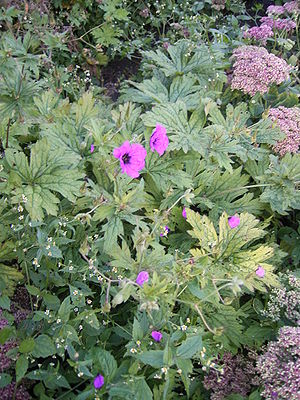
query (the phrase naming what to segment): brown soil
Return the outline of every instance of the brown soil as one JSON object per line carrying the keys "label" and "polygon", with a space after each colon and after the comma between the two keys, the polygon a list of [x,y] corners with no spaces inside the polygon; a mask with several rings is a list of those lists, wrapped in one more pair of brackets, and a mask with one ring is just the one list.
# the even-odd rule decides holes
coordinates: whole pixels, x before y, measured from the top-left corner
{"label": "brown soil", "polygon": [[122,59],[116,59],[112,61],[106,66],[102,68],[101,72],[100,81],[100,85],[106,88],[106,94],[114,101],[116,101],[119,95],[120,83],[124,81],[137,74],[141,60],[140,57],[136,56],[130,60],[126,58]]}

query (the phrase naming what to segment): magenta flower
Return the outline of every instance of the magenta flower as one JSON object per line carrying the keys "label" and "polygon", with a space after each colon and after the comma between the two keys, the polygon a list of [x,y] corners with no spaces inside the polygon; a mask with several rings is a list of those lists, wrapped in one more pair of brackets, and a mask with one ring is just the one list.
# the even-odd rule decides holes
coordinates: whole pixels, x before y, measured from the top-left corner
{"label": "magenta flower", "polygon": [[256,271],[256,275],[261,278],[263,278],[265,274],[265,271],[263,267],[259,265]]}
{"label": "magenta flower", "polygon": [[158,331],[152,331],[151,335],[153,339],[157,342],[160,342],[162,338],[162,333]]}
{"label": "magenta flower", "polygon": [[99,374],[99,376],[98,374],[94,380],[94,385],[95,389],[100,389],[104,384],[104,378],[103,376]]}
{"label": "magenta flower", "polygon": [[232,217],[228,218],[228,223],[231,229],[236,228],[240,223],[240,218],[237,216],[230,216]]}
{"label": "magenta flower", "polygon": [[165,226],[164,229],[165,230],[161,233],[160,234],[161,237],[166,236],[167,236],[170,230],[171,229],[167,226]]}
{"label": "magenta flower", "polygon": [[166,129],[164,126],[157,124],[155,129],[152,134],[150,138],[150,147],[153,153],[156,150],[161,157],[165,151],[168,147],[169,141],[168,137],[166,133]]}
{"label": "magenta flower", "polygon": [[147,153],[146,149],[142,145],[138,144],[130,144],[129,141],[125,141],[119,148],[115,148],[113,152],[113,156],[119,159],[122,172],[133,178],[139,177],[139,173],[138,171],[142,170],[145,166],[145,160]]}
{"label": "magenta flower", "polygon": [[95,148],[93,143],[92,145],[91,143],[90,152],[93,153]]}
{"label": "magenta flower", "polygon": [[149,280],[149,275],[147,271],[142,271],[137,275],[136,282],[139,286],[143,286],[143,284]]}
{"label": "magenta flower", "polygon": [[185,207],[183,207],[182,214],[183,218],[185,218],[186,220],[187,216]]}

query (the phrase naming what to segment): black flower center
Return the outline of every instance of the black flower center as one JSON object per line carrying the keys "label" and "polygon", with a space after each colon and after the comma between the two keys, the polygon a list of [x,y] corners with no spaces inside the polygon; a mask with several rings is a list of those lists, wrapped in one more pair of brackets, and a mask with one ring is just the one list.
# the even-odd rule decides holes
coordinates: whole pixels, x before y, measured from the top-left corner
{"label": "black flower center", "polygon": [[124,163],[124,164],[128,164],[130,162],[131,156],[127,153],[125,153],[122,157],[122,159]]}

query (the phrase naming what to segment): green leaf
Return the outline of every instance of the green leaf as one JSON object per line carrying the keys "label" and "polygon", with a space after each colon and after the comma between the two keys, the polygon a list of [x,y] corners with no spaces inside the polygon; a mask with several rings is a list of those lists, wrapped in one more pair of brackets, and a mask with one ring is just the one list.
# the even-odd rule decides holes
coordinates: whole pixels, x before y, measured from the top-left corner
{"label": "green leaf", "polygon": [[6,326],[0,330],[0,344],[4,344],[12,335],[14,331],[12,327],[8,326]]}
{"label": "green leaf", "polygon": [[7,149],[5,161],[10,175],[7,186],[7,190],[12,190],[15,195],[12,201],[16,203],[23,202],[22,196],[26,196],[27,200],[25,207],[33,220],[42,220],[44,216],[44,210],[51,215],[57,215],[59,199],[52,192],[59,193],[70,201],[75,201],[76,197],[80,194],[81,180],[83,176],[78,170],[69,166],[68,162],[64,157],[63,150],[51,151],[50,145],[45,137],[34,144],[31,149],[31,153],[30,164],[27,160],[24,153],[17,152],[11,149]]}
{"label": "green leaf", "polygon": [[[212,49],[210,50],[204,45],[191,49],[189,40],[180,40],[174,45],[169,46],[167,50],[168,56],[161,50],[143,52],[144,57],[148,62],[152,62],[160,68],[167,77],[169,76],[182,75],[191,72],[197,74],[197,79],[203,84],[208,83],[208,79],[216,76],[216,68],[220,65],[216,61],[212,62]],[[188,54],[193,53],[193,56]]]}
{"label": "green leaf", "polygon": [[24,355],[20,355],[22,356],[19,356],[16,362],[16,381],[19,382],[25,375],[27,371],[28,367],[28,360],[26,356]]}
{"label": "green leaf", "polygon": [[49,293],[45,293],[44,295],[43,293],[43,299],[46,305],[46,307],[52,310],[53,310],[57,311],[60,306],[60,301],[58,297]]}
{"label": "green leaf", "polygon": [[11,375],[10,375],[6,373],[0,373],[0,388],[4,388],[5,387],[11,383],[12,379]]}
{"label": "green leaf", "polygon": [[117,217],[113,217],[103,226],[104,236],[104,250],[105,252],[109,252],[113,247],[117,246],[117,241],[118,237],[122,235],[124,232],[123,225],[121,219]]}
{"label": "green leaf", "polygon": [[70,302],[70,298],[69,296],[65,298],[61,304],[59,309],[58,312],[58,316],[65,322],[67,322],[69,319],[71,308]]}
{"label": "green leaf", "polygon": [[121,30],[116,27],[112,27],[110,24],[106,23],[101,27],[93,30],[92,33],[93,37],[94,37],[97,44],[100,44],[106,47],[113,45],[118,45],[120,41],[120,40],[117,38],[121,36]]}
{"label": "green leaf", "polygon": [[133,384],[131,385],[132,387],[133,393],[135,393],[135,400],[151,400],[153,399],[153,395],[151,390],[146,382],[144,378],[140,378],[142,379],[135,379]]}
{"label": "green leaf", "polygon": [[99,369],[104,375],[104,376],[109,377],[110,381],[113,377],[117,370],[117,363],[115,359],[108,351],[101,349],[97,349],[96,352],[96,362]]}
{"label": "green leaf", "polygon": [[29,353],[34,349],[35,343],[34,339],[30,337],[24,340],[20,343],[19,350],[20,353]]}
{"label": "green leaf", "polygon": [[56,349],[54,345],[53,340],[48,336],[44,334],[42,334],[35,339],[35,343],[34,348],[32,352],[32,355],[37,358],[41,357],[45,358],[56,353]]}
{"label": "green leaf", "polygon": [[132,333],[132,337],[134,341],[139,340],[143,338],[143,331],[138,320],[135,317],[134,320]]}
{"label": "green leaf", "polygon": [[164,366],[164,362],[163,359],[164,355],[164,351],[160,350],[149,350],[151,351],[146,351],[141,354],[137,355],[137,358],[142,362],[147,365],[149,365],[155,368],[160,368]]}
{"label": "green leaf", "polygon": [[192,357],[202,349],[202,336],[198,335],[194,335],[196,336],[192,336],[188,337],[177,349],[177,353],[176,351],[177,356],[183,359],[189,359]]}
{"label": "green leaf", "polygon": [[264,175],[257,178],[267,186],[260,197],[261,201],[270,203],[271,209],[283,215],[287,215],[287,212],[293,209],[300,209],[300,192],[298,183],[300,179],[300,154],[292,154],[288,153],[282,158],[270,155],[270,164]]}
{"label": "green leaf", "polygon": [[0,308],[8,310],[10,310],[10,301],[9,297],[5,295],[1,295],[0,298]]}
{"label": "green leaf", "polygon": [[[16,286],[23,278],[23,274],[17,270],[17,269],[0,263],[0,271],[1,277],[5,283],[5,288],[2,293],[4,295],[12,296],[14,292],[14,290]],[[6,300],[6,304],[8,304],[7,302]]]}

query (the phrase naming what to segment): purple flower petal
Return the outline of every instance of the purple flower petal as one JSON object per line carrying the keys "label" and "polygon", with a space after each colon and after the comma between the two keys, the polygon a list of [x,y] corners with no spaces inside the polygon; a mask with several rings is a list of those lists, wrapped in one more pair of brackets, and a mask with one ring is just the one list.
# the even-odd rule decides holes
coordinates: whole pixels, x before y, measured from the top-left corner
{"label": "purple flower petal", "polygon": [[91,143],[90,152],[93,153],[95,148],[93,143],[92,145]]}
{"label": "purple flower petal", "polygon": [[158,331],[152,331],[151,335],[153,339],[157,342],[160,342],[162,338],[162,333]]}
{"label": "purple flower petal", "polygon": [[170,230],[170,229],[167,225],[164,227],[164,231],[161,233],[160,234],[161,237],[167,236]]}
{"label": "purple flower petal", "polygon": [[145,167],[145,160],[147,152],[142,145],[138,144],[130,144],[129,141],[125,141],[121,147],[113,149],[113,157],[120,159],[120,165],[122,173],[126,173],[129,177],[137,178],[139,175],[139,171]]}
{"label": "purple flower petal", "polygon": [[185,207],[183,207],[182,214],[183,218],[185,218],[186,220],[187,216]]}
{"label": "purple flower petal", "polygon": [[94,385],[95,389],[100,389],[104,384],[104,378],[103,376],[99,374],[99,376],[98,374],[94,380]]}
{"label": "purple flower petal", "polygon": [[237,216],[230,216],[232,217],[228,218],[228,223],[231,229],[236,228],[240,223],[240,218]]}
{"label": "purple flower petal", "polygon": [[265,271],[263,267],[259,265],[256,271],[256,275],[261,278],[263,278],[265,275]]}
{"label": "purple flower petal", "polygon": [[169,140],[167,135],[166,133],[166,129],[164,126],[157,124],[155,129],[152,134],[150,138],[150,147],[152,151],[152,152],[157,151],[160,156],[162,156],[167,148],[169,144]]}
{"label": "purple flower petal", "polygon": [[143,284],[149,280],[149,275],[147,271],[142,271],[137,275],[136,282],[139,286],[143,286]]}

